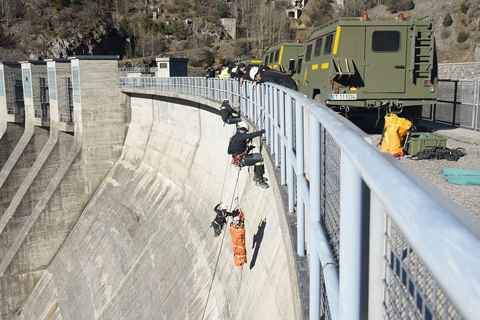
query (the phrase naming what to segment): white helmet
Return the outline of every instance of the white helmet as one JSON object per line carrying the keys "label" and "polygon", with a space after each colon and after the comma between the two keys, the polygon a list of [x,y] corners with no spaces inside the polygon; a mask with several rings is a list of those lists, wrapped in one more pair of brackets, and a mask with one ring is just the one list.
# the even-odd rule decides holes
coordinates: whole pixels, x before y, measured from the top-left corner
{"label": "white helmet", "polygon": [[258,71],[258,67],[252,67],[250,70],[250,75],[249,73],[251,80],[254,80],[255,79],[255,75],[256,75]]}
{"label": "white helmet", "polygon": [[223,210],[227,210],[228,208],[227,204],[223,204],[223,202],[220,206],[220,209]]}
{"label": "white helmet", "polygon": [[249,129],[249,127],[247,123],[243,121],[239,122],[237,124],[237,130],[244,130],[248,131]]}

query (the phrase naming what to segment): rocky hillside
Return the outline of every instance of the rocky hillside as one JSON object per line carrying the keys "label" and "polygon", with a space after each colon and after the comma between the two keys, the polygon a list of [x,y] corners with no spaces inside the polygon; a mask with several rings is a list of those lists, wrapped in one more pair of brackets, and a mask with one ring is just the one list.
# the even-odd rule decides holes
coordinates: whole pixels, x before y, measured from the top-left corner
{"label": "rocky hillside", "polygon": [[[480,49],[478,46],[478,40],[480,40],[480,1],[438,0],[433,1],[415,0],[415,8],[410,11],[404,12],[405,16],[423,17],[428,16],[435,20],[436,34],[436,44],[439,61],[440,63],[455,62],[480,62]],[[381,5],[369,10],[369,16],[374,17],[397,16],[398,13],[392,14],[388,11],[386,6]],[[452,18],[452,24],[449,26],[443,26],[443,21],[448,13]],[[461,34],[467,35],[466,39],[458,36]]]}
{"label": "rocky hillside", "polygon": [[[220,63],[241,54],[255,54],[261,52],[267,41],[301,38],[307,33],[306,26],[287,19],[278,19],[278,14],[282,14],[288,6],[288,1],[281,6],[276,2],[275,20],[284,23],[273,27],[270,34],[262,34],[257,30],[267,30],[270,26],[247,22],[248,14],[252,15],[251,21],[265,22],[268,18],[261,4],[252,0],[208,2],[201,0],[61,0],[44,1],[33,0],[0,0],[0,60],[29,60],[76,55],[119,55],[125,64],[135,65],[153,63],[155,55],[168,54],[188,56],[192,65],[200,66],[206,63]],[[480,0],[414,0],[414,9],[403,13],[407,16],[421,17],[430,16],[435,20],[437,49],[440,62],[459,62],[480,61],[480,51],[476,54],[477,42],[480,38]],[[244,35],[233,39],[225,30],[220,21],[224,17],[237,19],[237,30]],[[367,11],[371,17],[397,16],[388,11],[389,6],[379,5]],[[334,18],[343,12],[333,10],[330,18]],[[451,18],[451,24],[445,23],[447,13]],[[310,0],[311,4],[323,0]],[[258,18],[261,13],[266,19]],[[312,7],[307,4],[305,11]],[[380,1],[386,3],[393,0]]]}

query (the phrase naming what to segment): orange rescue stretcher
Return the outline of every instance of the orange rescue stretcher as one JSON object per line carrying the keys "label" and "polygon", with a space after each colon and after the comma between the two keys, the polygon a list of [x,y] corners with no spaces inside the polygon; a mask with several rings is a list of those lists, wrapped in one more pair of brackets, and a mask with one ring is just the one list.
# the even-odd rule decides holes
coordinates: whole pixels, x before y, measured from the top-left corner
{"label": "orange rescue stretcher", "polygon": [[247,261],[245,243],[245,230],[244,215],[241,210],[238,215],[234,217],[234,221],[230,225],[230,230],[232,241],[234,256],[234,262],[235,266],[240,266],[246,263]]}

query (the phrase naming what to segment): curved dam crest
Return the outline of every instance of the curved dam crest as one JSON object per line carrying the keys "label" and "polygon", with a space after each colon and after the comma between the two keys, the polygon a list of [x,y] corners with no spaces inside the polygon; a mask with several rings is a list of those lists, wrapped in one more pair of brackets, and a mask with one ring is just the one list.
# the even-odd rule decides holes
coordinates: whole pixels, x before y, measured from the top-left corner
{"label": "curved dam crest", "polygon": [[[172,98],[164,98],[132,92],[126,97],[131,106],[131,119],[122,154],[85,209],[62,247],[17,315],[18,319],[236,319],[301,319],[300,303],[293,248],[280,195],[268,156],[264,154],[270,189],[255,188],[252,173],[245,166],[238,175],[226,151],[233,127],[224,125],[216,111],[220,104],[201,99],[200,103]],[[220,201],[227,203],[232,210],[238,203],[246,215],[246,237],[247,263],[241,267],[234,267],[232,247],[228,223],[219,238],[214,238],[210,223],[214,215],[213,207]]]}

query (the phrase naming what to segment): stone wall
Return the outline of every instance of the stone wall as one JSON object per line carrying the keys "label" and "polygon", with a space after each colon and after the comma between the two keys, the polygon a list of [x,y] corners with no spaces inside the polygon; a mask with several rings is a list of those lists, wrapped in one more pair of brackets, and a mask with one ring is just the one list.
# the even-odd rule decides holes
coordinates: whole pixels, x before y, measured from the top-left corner
{"label": "stone wall", "polygon": [[439,71],[439,79],[480,79],[480,62],[466,62],[464,63],[442,63],[438,65]]}

